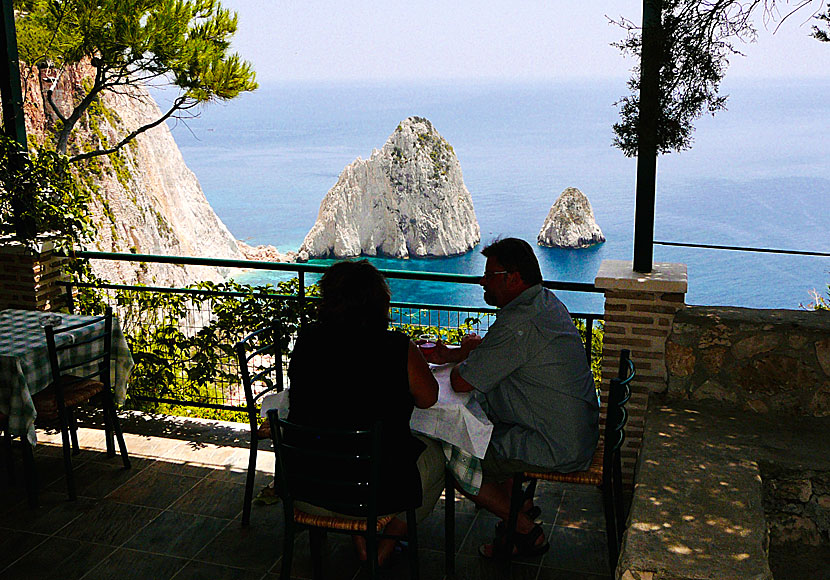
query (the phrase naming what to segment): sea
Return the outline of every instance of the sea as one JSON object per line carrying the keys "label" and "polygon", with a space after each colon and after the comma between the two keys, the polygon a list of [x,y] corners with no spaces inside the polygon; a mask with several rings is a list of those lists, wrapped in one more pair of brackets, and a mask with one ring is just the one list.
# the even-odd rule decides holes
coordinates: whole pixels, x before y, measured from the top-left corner
{"label": "sea", "polygon": [[[382,146],[401,120],[414,115],[426,117],[455,150],[481,227],[482,245],[499,237],[517,236],[533,243],[552,204],[566,187],[576,187],[587,195],[607,242],[587,249],[571,250],[535,247],[545,279],[592,282],[603,259],[632,260],[636,162],[612,146],[612,127],[619,117],[614,103],[627,93],[624,78],[553,82],[314,82],[269,84],[226,103],[208,105],[195,119],[170,124],[185,161],[198,178],[211,205],[235,237],[251,244],[272,244],[282,251],[297,250],[316,218],[320,203],[346,165]],[[658,158],[654,240],[830,253],[830,179],[826,125],[830,117],[829,80],[727,80],[720,93],[729,95],[727,110],[697,120],[692,149]],[[689,277],[687,304],[799,309],[811,303],[811,290],[826,296],[830,273],[830,258],[673,247],[654,245],[654,261],[686,263]],[[393,299],[432,304],[484,305],[478,286],[404,281],[392,281]],[[403,260],[372,258],[379,268],[480,275],[485,266],[479,248],[457,257]],[[561,291],[560,296],[572,312],[602,312],[601,296]],[[263,284],[285,279],[285,274],[249,272],[235,276],[241,282]]]}

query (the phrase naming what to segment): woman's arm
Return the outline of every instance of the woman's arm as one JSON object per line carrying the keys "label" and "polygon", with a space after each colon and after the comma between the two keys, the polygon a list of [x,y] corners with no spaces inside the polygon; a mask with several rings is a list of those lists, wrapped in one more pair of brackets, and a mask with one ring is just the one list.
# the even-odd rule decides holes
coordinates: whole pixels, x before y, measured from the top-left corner
{"label": "woman's arm", "polygon": [[436,403],[438,398],[438,384],[419,348],[411,341],[409,341],[408,352],[408,368],[409,388],[411,393],[418,408],[426,408],[430,407]]}

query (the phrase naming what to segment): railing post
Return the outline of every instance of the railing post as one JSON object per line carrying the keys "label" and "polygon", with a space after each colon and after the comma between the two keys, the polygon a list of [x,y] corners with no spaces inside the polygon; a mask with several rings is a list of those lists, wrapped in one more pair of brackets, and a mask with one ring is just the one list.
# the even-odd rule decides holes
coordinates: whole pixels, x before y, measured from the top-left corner
{"label": "railing post", "polygon": [[639,93],[638,142],[636,189],[633,270],[645,274],[652,271],[654,225],[658,130],[657,121],[660,113],[659,94],[660,90],[659,81],[661,67],[662,21],[662,0],[643,0],[642,46],[641,55]]}
{"label": "railing post", "polygon": [[303,328],[305,321],[305,280],[304,271],[300,270],[298,273],[299,290],[298,291],[299,317],[300,327]]}
{"label": "railing post", "polygon": [[590,369],[593,355],[593,340],[594,330],[593,326],[595,319],[591,316],[586,316],[585,320],[586,330],[586,343],[585,347],[587,359]]}

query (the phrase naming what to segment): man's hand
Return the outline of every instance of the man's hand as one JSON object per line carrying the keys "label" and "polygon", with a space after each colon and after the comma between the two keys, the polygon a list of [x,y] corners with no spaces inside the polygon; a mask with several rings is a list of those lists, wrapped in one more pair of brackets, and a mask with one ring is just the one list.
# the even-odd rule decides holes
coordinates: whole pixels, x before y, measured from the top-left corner
{"label": "man's hand", "polygon": [[475,334],[467,334],[462,338],[461,343],[461,349],[464,354],[464,359],[466,359],[467,355],[473,350],[480,345],[483,339],[479,335]]}

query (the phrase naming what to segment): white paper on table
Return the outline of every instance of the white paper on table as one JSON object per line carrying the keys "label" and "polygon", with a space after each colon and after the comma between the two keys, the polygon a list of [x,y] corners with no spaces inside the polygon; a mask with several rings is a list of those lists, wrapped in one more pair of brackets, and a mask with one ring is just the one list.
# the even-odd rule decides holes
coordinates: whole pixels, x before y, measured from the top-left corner
{"label": "white paper on table", "polygon": [[435,405],[427,409],[414,409],[410,423],[413,430],[439,440],[447,442],[479,458],[484,457],[493,429],[492,424],[477,401],[468,393],[457,393],[450,387],[450,373],[453,365],[445,365],[433,366],[434,375],[439,384],[439,398]]}

